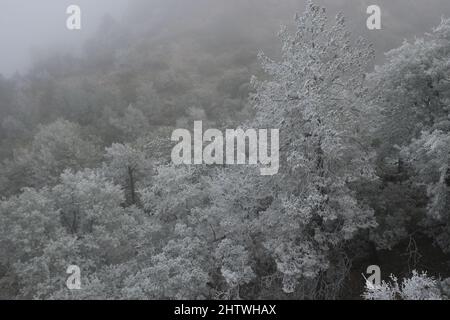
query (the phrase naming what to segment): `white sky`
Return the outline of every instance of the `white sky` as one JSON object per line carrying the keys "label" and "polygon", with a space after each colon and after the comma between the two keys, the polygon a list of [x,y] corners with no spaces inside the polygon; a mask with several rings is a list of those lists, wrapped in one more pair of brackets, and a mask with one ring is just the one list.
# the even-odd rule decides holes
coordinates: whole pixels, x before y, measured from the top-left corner
{"label": "white sky", "polygon": [[[0,74],[9,75],[13,74],[16,70],[23,71],[29,66],[33,49],[44,50],[48,48],[65,48],[65,50],[77,50],[85,39],[95,31],[101,19],[106,13],[119,18],[127,5],[127,0],[0,0]],[[79,5],[82,11],[82,31],[70,31],[66,29],[66,20],[68,16],[66,12],[67,7],[72,4]]]}

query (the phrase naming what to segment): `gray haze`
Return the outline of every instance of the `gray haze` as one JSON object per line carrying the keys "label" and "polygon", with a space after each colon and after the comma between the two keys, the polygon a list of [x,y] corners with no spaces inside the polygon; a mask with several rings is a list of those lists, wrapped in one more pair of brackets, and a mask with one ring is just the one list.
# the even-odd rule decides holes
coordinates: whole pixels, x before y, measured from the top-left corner
{"label": "gray haze", "polygon": [[[9,75],[17,71],[24,71],[33,60],[33,56],[37,54],[55,50],[66,52],[77,51],[82,43],[96,30],[101,19],[105,14],[117,17],[121,16],[129,1],[123,0],[43,0],[36,1],[30,0],[0,0],[0,40],[1,46],[0,73]],[[78,4],[82,10],[82,31],[70,31],[66,29],[66,8],[72,4]]]}
{"label": "gray haze", "polygon": [[[266,49],[263,45],[273,41],[280,24],[290,22],[294,12],[303,11],[304,0],[262,0],[258,1],[246,0],[129,0],[42,0],[38,1],[22,0],[0,0],[0,39],[1,47],[0,74],[11,75],[17,71],[24,72],[36,58],[53,51],[77,53],[85,40],[96,31],[103,16],[110,15],[120,20],[126,15],[125,23],[132,24],[137,21],[148,28],[153,28],[155,33],[160,32],[167,37],[168,33],[187,32],[189,37],[196,37],[199,32],[208,27],[211,33],[215,32],[218,37],[245,32],[247,38]],[[429,31],[431,27],[437,25],[441,16],[450,16],[450,5],[448,0],[379,0],[375,1],[359,0],[320,0],[316,2],[327,6],[331,15],[341,10],[348,18],[348,24],[352,30],[367,37],[375,46],[379,57],[387,50],[399,45],[405,39]],[[371,32],[366,29],[365,24],[367,6],[375,3],[381,6],[383,15],[383,30]],[[67,17],[65,10],[69,4],[78,4],[82,9],[82,31],[68,31],[64,25]]]}
{"label": "gray haze", "polygon": [[[305,5],[303,0],[33,0],[0,0],[0,299],[169,300],[287,300],[450,299],[450,80],[450,19],[443,21],[440,28],[420,41],[411,42],[390,53],[389,59],[383,58],[386,51],[400,46],[404,39],[419,37],[439,24],[441,16],[450,17],[450,0],[314,0],[328,9]],[[250,165],[251,146],[259,147],[268,135],[243,140],[245,165],[222,165],[222,158],[240,142],[221,139],[233,128],[278,129],[281,134],[271,135],[270,158],[279,154],[279,175],[262,177],[256,169],[263,167],[260,151],[258,166]],[[181,143],[174,142],[177,128],[191,130],[200,119],[204,129],[215,128],[208,144],[206,130],[201,130],[204,141],[182,137]],[[66,30],[66,6],[77,3],[82,9],[82,32]],[[187,156],[187,164],[198,146],[217,165],[175,165],[174,156]],[[366,7],[377,3],[382,9],[382,30],[368,31]],[[381,287],[364,282],[368,265],[378,265],[387,284]],[[371,48],[363,41],[355,41],[355,33],[373,43],[379,68],[374,68]],[[346,17],[348,34],[342,19],[327,26],[323,24],[340,10]],[[290,37],[276,38],[281,24],[288,25]],[[273,60],[256,58],[260,50]],[[294,21],[296,11],[302,18]]]}

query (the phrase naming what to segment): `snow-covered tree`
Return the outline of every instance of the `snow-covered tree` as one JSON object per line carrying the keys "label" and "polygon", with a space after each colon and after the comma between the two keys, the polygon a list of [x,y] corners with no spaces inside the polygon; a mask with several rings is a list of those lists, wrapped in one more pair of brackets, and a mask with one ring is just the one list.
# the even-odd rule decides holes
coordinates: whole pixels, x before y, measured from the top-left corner
{"label": "snow-covered tree", "polygon": [[[52,297],[73,298],[65,286],[67,277],[66,270],[69,265],[79,265],[87,279],[105,278],[95,274],[108,267],[114,269],[125,263],[130,263],[130,273],[133,269],[133,258],[138,255],[140,249],[148,244],[149,235],[157,228],[148,221],[140,210],[134,207],[123,208],[125,197],[122,189],[106,179],[100,172],[87,170],[77,173],[67,171],[62,174],[60,179],[61,183],[50,189],[35,190],[27,189],[19,196],[0,202],[0,217],[1,227],[0,232],[1,256],[0,265],[6,269],[11,279],[10,288],[17,290],[11,294],[19,298],[47,299]],[[108,292],[104,292],[99,298],[108,298]]]}
{"label": "snow-covered tree", "polygon": [[363,295],[364,299],[369,300],[443,300],[443,294],[440,288],[439,281],[432,277],[429,277],[426,272],[418,273],[415,269],[410,278],[404,278],[399,285],[396,276],[391,275],[391,281],[389,282],[384,281],[379,285],[375,285],[368,281],[366,283],[366,289]]}
{"label": "snow-covered tree", "polygon": [[163,221],[175,221],[184,218],[190,209],[198,205],[202,198],[201,188],[197,180],[196,169],[181,167],[176,167],[171,165],[157,167],[156,174],[153,178],[151,186],[143,188],[139,191],[142,201],[144,209],[150,214],[158,217]]}
{"label": "snow-covered tree", "polygon": [[122,116],[111,117],[109,121],[110,121],[111,125],[121,131],[123,140],[126,141],[132,140],[146,134],[149,129],[149,122],[147,118],[141,110],[137,108],[130,104],[123,112]]}
{"label": "snow-covered tree", "polygon": [[423,224],[428,227],[426,231],[431,234],[442,249],[447,252],[450,250],[450,164],[450,133],[437,130],[431,133],[424,131],[420,137],[402,150],[402,154],[415,169],[416,175],[411,179],[418,184],[426,186],[426,193],[428,197],[427,214]]}
{"label": "snow-covered tree", "polygon": [[100,158],[99,151],[96,146],[78,125],[65,120],[60,119],[46,126],[41,126],[34,138],[29,155],[35,179],[42,185],[49,184],[55,184],[63,171],[67,169],[79,170],[83,168],[92,167]]}
{"label": "snow-covered tree", "polygon": [[186,234],[182,231],[174,234],[179,237],[168,241],[160,253],[152,255],[147,263],[141,266],[136,274],[132,274],[126,281],[123,291],[123,296],[129,299],[204,299],[208,297],[210,288],[208,286],[210,279],[209,271],[211,262],[207,258],[208,248],[203,240],[195,236],[189,235],[190,230],[178,225],[178,229],[187,230]]}
{"label": "snow-covered tree", "polygon": [[151,175],[151,167],[150,163],[147,159],[145,153],[138,149],[128,144],[124,144],[114,143],[112,146],[106,149],[106,163],[104,169],[105,174],[114,180],[118,184],[122,186],[127,192],[127,201],[131,204],[138,204],[138,193],[137,195],[138,183],[145,175]]}
{"label": "snow-covered tree", "polygon": [[373,155],[369,147],[367,137],[370,133],[373,107],[368,97],[365,84],[366,70],[373,58],[373,48],[361,39],[354,41],[345,26],[344,18],[338,14],[335,24],[330,25],[324,9],[309,2],[305,14],[296,17],[296,30],[292,34],[284,27],[280,34],[282,45],[282,61],[273,61],[261,54],[262,64],[269,77],[264,81],[253,80],[257,91],[254,98],[258,113],[256,125],[280,129],[281,148],[280,173],[266,180],[263,194],[270,195],[273,199],[268,207],[259,214],[257,226],[262,234],[264,245],[272,256],[283,279],[284,292],[295,292],[298,281],[316,278],[328,269],[339,265],[340,255],[344,250],[343,246],[361,231],[375,226],[373,211],[357,199],[351,184],[364,179],[374,179],[371,162]]}
{"label": "snow-covered tree", "polygon": [[387,62],[377,68],[370,78],[374,86],[374,93],[384,117],[379,133],[380,138],[384,147],[380,156],[384,157],[398,154],[398,147],[409,143],[413,138],[417,138],[424,129],[433,131],[437,129],[450,131],[449,112],[450,100],[450,65],[448,58],[450,51],[450,19],[442,21],[440,25],[424,37],[416,38],[414,42],[405,41],[399,48],[392,50],[386,54]]}
{"label": "snow-covered tree", "polygon": [[[413,43],[405,42],[400,48],[393,50],[387,54],[388,62],[381,67],[377,68],[375,73],[371,75],[379,102],[385,116],[380,133],[384,146],[379,153],[380,158],[396,156],[400,159],[398,164],[409,164],[413,170],[409,179],[418,187],[425,186],[426,194],[429,198],[425,223],[428,227],[425,231],[431,233],[443,250],[447,251],[450,243],[450,235],[448,222],[449,196],[449,184],[450,119],[449,115],[450,107],[450,64],[448,58],[450,54],[450,19],[440,21],[440,25],[424,37],[416,39]],[[399,223],[393,223],[390,227],[399,229]],[[417,201],[416,208],[421,205]],[[407,215],[412,216],[410,211]]]}

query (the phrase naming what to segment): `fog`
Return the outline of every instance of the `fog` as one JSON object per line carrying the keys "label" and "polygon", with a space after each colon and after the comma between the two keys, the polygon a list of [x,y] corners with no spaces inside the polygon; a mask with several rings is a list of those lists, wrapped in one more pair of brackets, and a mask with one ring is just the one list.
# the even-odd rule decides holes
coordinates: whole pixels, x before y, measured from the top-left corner
{"label": "fog", "polygon": [[[93,1],[85,0],[42,0],[38,1],[22,0],[0,0],[0,38],[1,48],[0,73],[10,75],[17,71],[23,72],[33,60],[32,56],[55,50],[66,52],[77,51],[81,45],[97,28],[103,15],[109,15],[120,18],[129,1],[123,0],[97,0]],[[70,4],[78,4],[82,10],[82,29],[78,31],[69,31],[66,27],[66,20],[68,16],[65,11]]]}
{"label": "fog", "polygon": [[[305,0],[0,0],[0,300],[61,299],[143,300],[156,299],[273,300],[350,299],[450,299],[450,85],[450,18],[450,0],[314,0],[320,6],[305,6]],[[272,176],[262,176],[264,143],[250,131],[237,130],[235,154],[241,165],[223,164],[223,156],[234,150],[235,139],[222,139],[233,129],[270,129],[270,156],[278,172]],[[79,5],[82,12],[80,32],[66,29],[68,5]],[[367,6],[374,4],[381,6],[381,30],[367,30]],[[368,279],[376,280],[381,271],[389,285],[373,286]],[[201,120],[203,140],[189,134]],[[340,11],[347,18],[325,23]],[[282,23],[289,29],[277,39]],[[178,144],[178,132],[187,133]],[[205,161],[196,165],[199,153]],[[267,58],[256,59],[261,50]],[[251,160],[258,152],[259,164]],[[369,41],[358,41],[356,35]]]}
{"label": "fog", "polygon": [[[177,31],[190,32],[188,36],[194,38],[207,27],[211,32],[216,32],[217,37],[225,36],[228,31],[246,33],[250,40],[258,43],[259,38],[265,41],[273,40],[280,24],[289,22],[295,11],[303,11],[304,1],[298,0],[275,1],[271,0],[258,1],[190,0],[185,1],[169,0],[162,1],[116,0],[43,0],[39,1],[19,0],[0,0],[0,35],[1,47],[0,74],[11,75],[17,71],[24,72],[36,58],[54,51],[78,53],[83,44],[97,29],[104,15],[109,15],[120,20],[126,15],[129,25],[137,22],[160,31],[173,32]],[[431,27],[437,24],[442,15],[450,16],[450,6],[446,0],[423,1],[419,0],[373,1],[345,0],[320,0],[319,3],[325,5],[332,15],[341,10],[347,16],[351,29],[369,38],[374,44],[380,57],[385,50],[397,46],[405,38],[429,31]],[[376,3],[381,6],[383,17],[383,30],[376,32],[370,32],[365,28],[366,10],[367,6]],[[82,10],[82,31],[70,31],[66,29],[65,22],[67,18],[66,9],[71,4],[78,4]]]}

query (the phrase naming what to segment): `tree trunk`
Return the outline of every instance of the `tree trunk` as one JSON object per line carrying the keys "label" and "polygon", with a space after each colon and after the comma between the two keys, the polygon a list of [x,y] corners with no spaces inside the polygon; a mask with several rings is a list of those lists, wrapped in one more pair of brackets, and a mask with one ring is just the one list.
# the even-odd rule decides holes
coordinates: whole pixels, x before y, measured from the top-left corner
{"label": "tree trunk", "polygon": [[136,204],[135,184],[134,177],[134,173],[133,175],[134,170],[130,167],[128,167],[129,182],[130,186],[131,203],[134,204]]}

